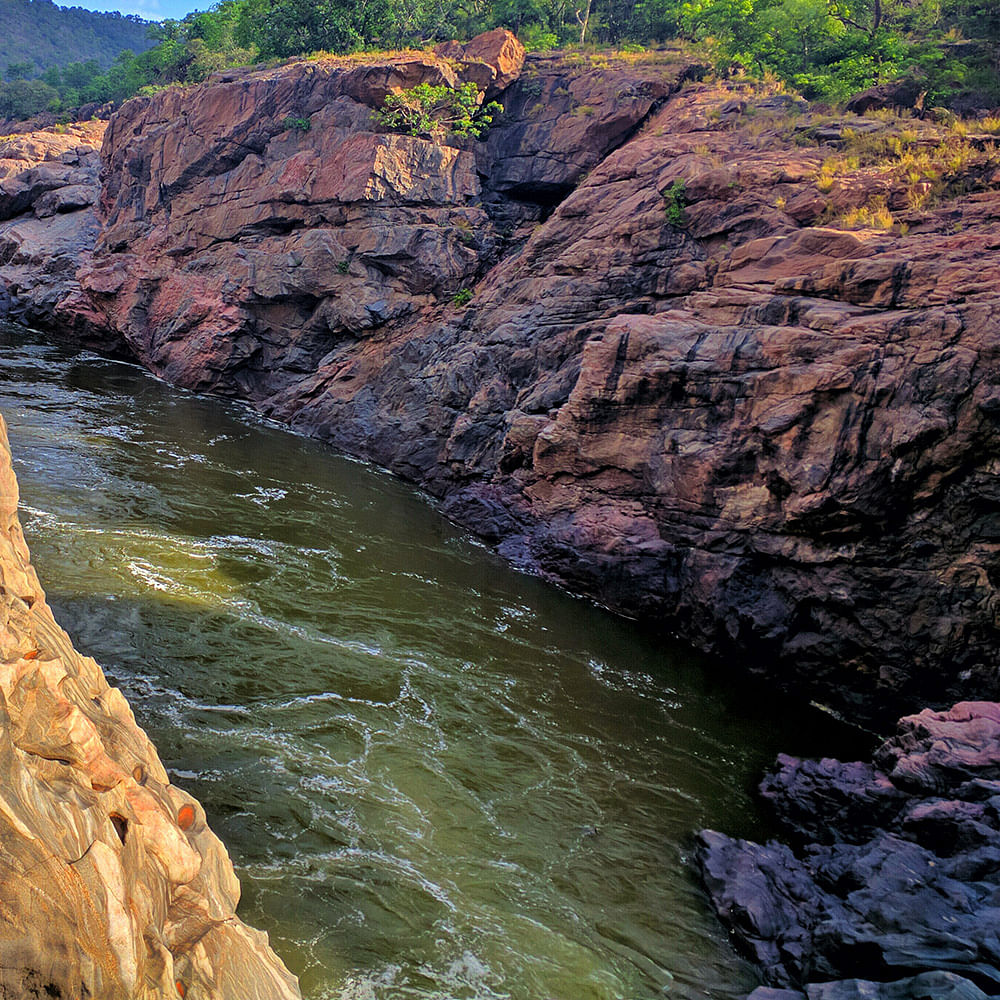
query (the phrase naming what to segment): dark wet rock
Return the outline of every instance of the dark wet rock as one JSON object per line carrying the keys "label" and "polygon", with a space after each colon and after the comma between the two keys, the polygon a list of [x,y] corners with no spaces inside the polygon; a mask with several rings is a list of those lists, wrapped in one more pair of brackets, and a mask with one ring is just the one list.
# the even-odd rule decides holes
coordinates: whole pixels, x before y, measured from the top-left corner
{"label": "dark wet rock", "polygon": [[806,975],[813,930],[823,911],[813,904],[815,888],[810,872],[785,845],[773,843],[764,846],[741,840],[733,840],[713,831],[703,831],[700,836],[702,876],[722,921],[733,931],[742,950],[771,973],[768,980],[782,987],[800,982]]}
{"label": "dark wet rock", "polygon": [[862,114],[868,111],[901,108],[905,109],[922,108],[923,101],[927,88],[926,82],[913,78],[906,78],[876,86],[854,95],[846,104],[846,111]]}
{"label": "dark wet rock", "polygon": [[700,836],[699,859],[704,881],[718,913],[739,947],[757,961],[768,986],[804,990],[811,1000],[971,997],[1000,994],[1000,813],[995,771],[1000,750],[1000,704],[962,702],[946,712],[928,711],[900,720],[897,733],[875,752],[876,765],[779,758],[777,771],[762,782],[762,792],[796,848],[773,842],[763,846],[706,830]]}
{"label": "dark wet rock", "polygon": [[778,759],[778,769],[766,777],[761,785],[761,794],[785,830],[801,840],[828,843],[837,840],[864,838],[893,819],[904,807],[908,797],[872,765],[860,762],[845,763],[832,759],[804,760],[782,755]]}
{"label": "dark wet rock", "polygon": [[807,989],[808,1000],[986,1000],[986,994],[968,980],[949,972],[927,972],[907,979],[886,983],[861,980],[848,980],[810,985]]}
{"label": "dark wet rock", "polygon": [[763,986],[757,988],[749,995],[748,1000],[806,1000],[806,996],[803,992],[796,990]]}
{"label": "dark wet rock", "polygon": [[748,1000],[987,1000],[987,994],[968,980],[949,972],[927,972],[909,978],[892,982],[884,982],[856,979],[810,984],[804,992],[763,986],[758,988],[751,993]]}

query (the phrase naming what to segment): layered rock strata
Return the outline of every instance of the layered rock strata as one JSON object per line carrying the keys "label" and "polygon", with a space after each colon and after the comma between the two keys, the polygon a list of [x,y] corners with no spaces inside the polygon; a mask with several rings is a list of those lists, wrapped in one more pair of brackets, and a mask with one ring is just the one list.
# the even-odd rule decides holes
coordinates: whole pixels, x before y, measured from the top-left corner
{"label": "layered rock strata", "polygon": [[703,831],[697,857],[712,901],[740,948],[759,964],[768,986],[754,991],[753,1000],[813,1000],[943,1000],[947,997],[974,999],[1000,994],[1000,703],[971,702],[940,712],[928,710],[900,720],[897,734],[876,751],[873,764],[779,757],[777,769],[762,782],[761,791],[788,843],[757,844]]}
{"label": "layered rock strata", "polygon": [[[789,95],[696,83],[700,70],[669,51],[616,58],[559,55],[527,58],[502,31],[473,45],[372,63],[329,59],[220,75],[201,86],[128,102],[107,127],[95,207],[46,217],[38,202],[0,225],[0,276],[10,316],[139,361],[172,382],[247,399],[266,413],[425,486],[450,516],[476,531],[517,564],[627,614],[655,622],[817,698],[867,713],[948,698],[998,696],[1000,361],[995,331],[1000,315],[1000,175],[993,136],[970,136],[928,181],[917,158],[952,141],[938,125],[819,114]],[[438,142],[379,132],[372,115],[390,89],[463,80],[498,94],[506,113],[484,142]],[[888,128],[904,132],[917,168],[862,162]],[[874,203],[897,215],[895,228],[846,231],[844,218],[871,219]]]}
{"label": "layered rock strata", "polygon": [[240,888],[224,846],[209,829],[201,804],[171,783],[152,744],[137,724],[123,694],[108,685],[97,662],[79,654],[53,617],[30,560],[17,515],[18,493],[3,421],[0,417],[0,854],[0,996],[155,1000],[180,997],[243,1000],[291,1000],[300,996],[295,980],[270,949],[266,935],[246,926],[234,915]]}

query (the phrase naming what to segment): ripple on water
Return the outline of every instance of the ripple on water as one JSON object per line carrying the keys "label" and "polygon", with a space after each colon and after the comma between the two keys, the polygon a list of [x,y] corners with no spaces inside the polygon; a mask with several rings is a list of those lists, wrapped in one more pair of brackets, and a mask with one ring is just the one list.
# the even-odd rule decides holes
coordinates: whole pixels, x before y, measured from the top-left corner
{"label": "ripple on water", "polygon": [[244,888],[243,917],[266,929],[310,997],[343,1000],[510,998],[529,1000],[643,1000],[667,996],[736,996],[755,982],[708,913],[685,858],[692,831],[707,824],[752,834],[760,824],[747,790],[773,752],[802,744],[782,715],[729,692],[685,648],[656,639],[512,571],[436,515],[423,498],[399,483],[259,421],[238,407],[170,390],[135,368],[55,349],[7,331],[0,406],[9,422],[23,494],[22,516],[37,567],[61,622],[125,692],[177,783],[196,794],[237,862]]}

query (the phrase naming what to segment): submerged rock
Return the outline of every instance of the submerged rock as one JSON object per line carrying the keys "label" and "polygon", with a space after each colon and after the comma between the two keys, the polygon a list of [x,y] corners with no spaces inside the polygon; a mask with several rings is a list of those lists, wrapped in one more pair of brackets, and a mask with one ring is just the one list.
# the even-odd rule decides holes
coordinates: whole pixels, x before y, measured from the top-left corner
{"label": "submerged rock", "polygon": [[[795,848],[776,842],[761,845],[703,830],[697,858],[713,904],[738,946],[756,960],[769,987],[804,991],[810,1000],[979,998],[1000,992],[1000,704],[959,703],[947,712],[927,710],[900,721],[897,735],[884,743],[875,754],[875,765],[783,758],[760,788]],[[787,1000],[782,993],[770,988],[755,991],[754,1000]]]}
{"label": "submerged rock", "polygon": [[18,495],[4,423],[0,417],[0,846],[0,995],[7,997],[134,998],[218,997],[228,1000],[290,1000],[299,996],[296,981],[270,949],[266,935],[246,926],[234,914],[241,890],[224,847],[208,827],[201,805],[171,783],[155,751],[119,690],[109,686],[97,662],[76,652],[68,635],[56,624],[30,561],[17,515]]}

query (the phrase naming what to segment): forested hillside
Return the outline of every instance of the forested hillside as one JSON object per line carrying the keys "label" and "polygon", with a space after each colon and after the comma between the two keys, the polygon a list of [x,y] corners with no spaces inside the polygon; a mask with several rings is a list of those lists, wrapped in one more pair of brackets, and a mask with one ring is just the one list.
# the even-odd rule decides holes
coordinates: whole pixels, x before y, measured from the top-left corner
{"label": "forested hillside", "polygon": [[134,16],[126,16],[116,13],[97,13],[78,7],[66,8],[57,6],[49,0],[0,0],[0,75],[6,80],[10,79],[9,67],[14,66],[13,75],[34,76],[51,66],[61,66],[74,62],[96,61],[102,70],[109,68],[122,50],[128,49],[138,53],[153,45],[146,35],[148,23]]}
{"label": "forested hillside", "polygon": [[[222,0],[206,11],[148,26],[156,44],[146,51],[145,24],[133,19],[60,10],[47,0],[0,0],[0,10],[13,20],[0,43],[0,71],[11,39],[44,36],[44,41],[26,42],[36,63],[50,66],[41,79],[9,81],[25,69],[22,65],[0,85],[0,116],[25,117],[45,109],[57,111],[93,101],[119,101],[141,92],[177,83],[197,83],[221,68],[317,52],[348,53],[360,50],[419,48],[447,39],[465,39],[499,25],[515,31],[529,51],[568,46],[610,46],[635,54],[665,41],[680,41],[722,78],[740,75],[775,77],[807,98],[838,102],[865,88],[904,77],[911,77],[929,106],[943,104],[966,110],[1000,107],[1000,4],[995,0]],[[102,51],[104,59],[117,47],[127,49],[105,70],[99,59],[81,56],[81,46],[98,30],[86,18],[117,32]]]}
{"label": "forested hillside", "polygon": [[807,97],[838,101],[863,88],[909,74],[922,80],[933,102],[968,95],[975,102],[1000,103],[1000,5],[994,0],[483,0],[223,0],[208,11],[162,24],[160,46],[129,66],[108,91],[201,80],[212,70],[260,58],[285,57],[321,50],[343,53],[363,49],[418,47],[444,39],[465,38],[500,25],[515,31],[530,51],[578,43],[639,48],[678,38],[698,47],[704,59],[722,73],[774,74]]}

